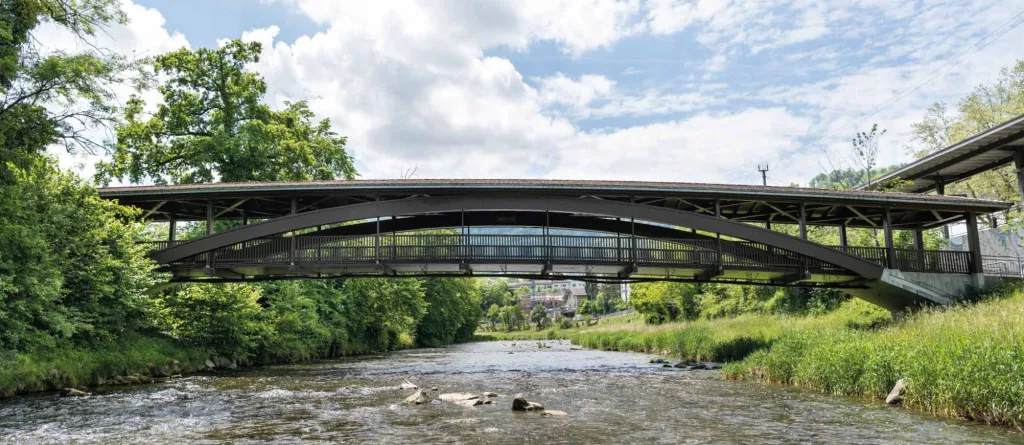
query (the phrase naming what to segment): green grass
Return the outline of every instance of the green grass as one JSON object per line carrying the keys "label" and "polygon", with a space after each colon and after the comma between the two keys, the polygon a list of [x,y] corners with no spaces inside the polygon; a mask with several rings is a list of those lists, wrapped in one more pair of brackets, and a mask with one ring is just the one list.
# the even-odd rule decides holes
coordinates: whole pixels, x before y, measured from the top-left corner
{"label": "green grass", "polygon": [[23,393],[52,390],[70,386],[93,386],[116,375],[143,374],[148,376],[150,366],[170,368],[174,360],[178,361],[181,372],[193,372],[212,354],[206,350],[185,346],[171,339],[160,337],[133,335],[115,342],[99,344],[87,348],[79,347],[68,347],[39,352],[0,352],[0,397]]}
{"label": "green grass", "polygon": [[974,305],[925,311],[878,329],[860,330],[834,325],[816,329],[798,329],[778,337],[770,348],[754,352],[743,360],[726,366],[726,376],[732,378],[755,378],[777,383],[801,386],[832,394],[883,399],[897,380],[903,378],[909,382],[903,402],[908,406],[941,415],[1024,429],[1024,291],[1008,291],[991,300]]}

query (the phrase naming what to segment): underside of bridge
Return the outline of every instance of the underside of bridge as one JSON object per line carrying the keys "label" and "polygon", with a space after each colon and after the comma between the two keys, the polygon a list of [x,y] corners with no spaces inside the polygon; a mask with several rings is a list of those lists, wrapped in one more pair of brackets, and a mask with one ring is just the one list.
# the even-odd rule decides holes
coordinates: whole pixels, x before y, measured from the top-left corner
{"label": "underside of bridge", "polygon": [[[790,188],[639,182],[437,180],[433,181],[346,181],[307,183],[221,184],[191,186],[107,188],[100,195],[141,209],[145,220],[170,222],[170,240],[154,243],[153,258],[180,281],[236,281],[364,276],[464,276],[565,277],[602,281],[664,280],[839,287],[893,310],[928,302],[946,302],[941,294],[893,282],[898,272],[972,275],[978,270],[975,252],[928,251],[921,249],[921,231],[961,220],[975,226],[975,214],[1005,210],[1005,203],[949,197]],[[847,227],[878,229],[886,234],[885,247],[852,247],[845,242]],[[838,227],[840,246],[825,246],[806,240],[807,226]],[[190,241],[175,239],[179,222],[205,222],[207,235]],[[911,230],[917,249],[896,249],[892,241],[894,230]],[[796,237],[771,229],[782,223],[796,227]]]}

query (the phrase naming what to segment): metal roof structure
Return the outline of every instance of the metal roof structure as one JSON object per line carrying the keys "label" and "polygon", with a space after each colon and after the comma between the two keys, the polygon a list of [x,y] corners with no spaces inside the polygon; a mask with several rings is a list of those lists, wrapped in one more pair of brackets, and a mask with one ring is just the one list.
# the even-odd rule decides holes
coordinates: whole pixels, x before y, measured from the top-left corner
{"label": "metal roof structure", "polygon": [[933,153],[885,175],[869,184],[859,187],[862,190],[869,190],[894,180],[911,181],[901,189],[909,193],[926,193],[936,189],[939,183],[948,184],[1012,163],[1014,151],[1024,149],[1024,114]]}
{"label": "metal roof structure", "polygon": [[989,213],[1009,209],[1010,203],[959,197],[849,190],[835,190],[783,187],[664,182],[505,179],[428,179],[424,180],[373,180],[206,184],[196,185],[115,187],[99,189],[99,196],[142,209],[145,218],[155,220],[200,221],[208,219],[208,205],[212,202],[216,219],[247,218],[260,219],[282,217],[295,211],[304,212],[376,201],[386,201],[419,197],[456,196],[492,197],[515,196],[594,199],[638,204],[713,215],[717,206],[722,217],[739,222],[796,224],[799,208],[804,207],[809,225],[864,227],[880,227],[885,210],[891,211],[893,227],[904,229],[926,229],[962,220],[967,213]]}

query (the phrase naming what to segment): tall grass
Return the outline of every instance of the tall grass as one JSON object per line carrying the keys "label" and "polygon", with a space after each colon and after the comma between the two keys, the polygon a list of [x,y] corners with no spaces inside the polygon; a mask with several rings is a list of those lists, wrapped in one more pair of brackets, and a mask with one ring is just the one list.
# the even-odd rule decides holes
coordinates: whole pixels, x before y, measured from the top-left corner
{"label": "tall grass", "polygon": [[141,374],[148,375],[153,367],[191,372],[197,370],[211,354],[208,350],[183,345],[169,338],[138,335],[132,335],[118,341],[98,344],[88,348],[76,347],[58,348],[41,352],[22,352],[0,351],[0,397],[22,393],[51,390],[72,386],[92,386],[118,375]]}
{"label": "tall grass", "polygon": [[1024,429],[1024,291],[1011,291],[990,301],[969,306],[924,311],[882,328],[863,331],[832,324],[812,329],[796,329],[777,338],[770,348],[754,352],[741,361],[726,366],[726,376],[732,378],[757,378],[777,383],[801,386],[832,394],[883,398],[899,378],[909,382],[903,399],[906,405],[941,415]]}

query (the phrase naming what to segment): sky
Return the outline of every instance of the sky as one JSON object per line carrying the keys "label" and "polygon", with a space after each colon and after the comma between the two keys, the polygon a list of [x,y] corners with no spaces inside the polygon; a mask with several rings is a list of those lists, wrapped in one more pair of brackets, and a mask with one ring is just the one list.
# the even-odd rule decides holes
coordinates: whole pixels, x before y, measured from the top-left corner
{"label": "sky", "polygon": [[[761,184],[758,166],[769,165],[768,185],[806,184],[815,174],[852,165],[851,137],[875,123],[887,131],[880,144],[879,165],[910,161],[911,127],[936,100],[954,105],[976,86],[992,82],[1001,70],[1024,56],[1024,0],[920,1],[862,0],[825,1],[685,0],[391,0],[372,2],[329,0],[123,0],[130,23],[109,28],[92,42],[135,58],[182,48],[216,47],[227,38],[262,42],[262,59],[254,66],[268,81],[267,103],[278,108],[286,101],[306,100],[319,118],[329,118],[336,132],[348,137],[348,149],[362,178],[521,178],[635,180]],[[42,45],[62,49],[82,47],[67,35],[51,28],[40,34]],[[63,164],[89,176],[96,156],[57,154]],[[142,94],[151,105],[160,98],[151,91]]]}

